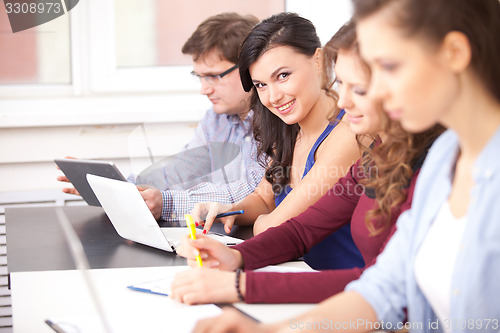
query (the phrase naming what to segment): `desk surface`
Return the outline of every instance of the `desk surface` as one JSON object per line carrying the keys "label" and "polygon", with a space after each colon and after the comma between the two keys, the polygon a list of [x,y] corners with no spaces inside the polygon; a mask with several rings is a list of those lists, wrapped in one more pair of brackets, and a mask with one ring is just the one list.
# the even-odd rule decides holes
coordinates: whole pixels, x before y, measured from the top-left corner
{"label": "desk surface", "polygon": [[[177,267],[152,267],[130,268],[98,269],[89,271],[98,300],[113,332],[190,332],[199,316],[216,316],[221,310],[212,304],[208,314],[195,308],[191,308],[168,297],[129,290],[128,285],[172,276],[176,272],[187,269],[187,267],[175,266]],[[15,332],[53,332],[43,321],[50,319],[64,327],[69,327],[68,332],[77,332],[72,326],[78,327],[78,332],[104,333],[103,327],[99,319],[96,304],[93,300],[81,272],[74,270],[59,271],[17,272],[12,273],[12,286],[13,326]]]}
{"label": "desk surface", "polygon": [[[89,316],[95,319],[95,306],[89,297],[89,291],[82,278],[82,273],[76,270],[56,215],[56,207],[39,207],[35,208],[6,208],[7,246],[8,266],[11,279],[14,329],[19,332],[52,332],[43,321],[48,318],[55,319],[61,318],[89,323]],[[148,332],[175,332],[188,331],[194,324],[193,320],[187,328],[185,321],[178,322],[186,306],[178,303],[168,297],[137,292],[127,289],[127,285],[152,280],[174,270],[185,269],[186,260],[177,255],[123,239],[117,234],[101,207],[77,206],[63,207],[67,216],[81,240],[92,269],[91,273],[106,314],[118,327],[137,328],[132,331],[143,331],[145,319],[148,325]],[[242,310],[262,321],[274,321],[309,309],[313,305],[284,305],[265,306],[240,304]],[[235,227],[231,235],[240,238],[249,238],[252,228],[248,227],[240,228]],[[216,224],[217,232],[222,230],[222,224]],[[198,313],[196,309],[189,309],[189,314]],[[213,315],[217,313],[209,312],[202,315]],[[88,331],[96,332],[95,328]]]}
{"label": "desk surface", "polygon": [[[217,315],[221,310],[212,305],[207,307],[189,307],[168,297],[130,290],[126,286],[133,284],[170,277],[187,267],[178,266],[174,267],[152,267],[91,270],[90,275],[104,313],[114,332],[190,332],[196,321],[204,317]],[[48,318],[59,323],[67,322],[78,326],[81,332],[101,332],[102,326],[97,315],[97,308],[90,296],[88,287],[81,272],[73,270],[63,271],[29,272],[19,272],[13,273],[12,285],[13,323],[16,332],[53,332],[43,321]],[[251,304],[235,303],[236,307],[262,322],[274,322],[295,316],[312,308],[314,304]]]}
{"label": "desk surface", "polygon": [[[57,219],[55,207],[35,207],[31,208],[6,208],[7,251],[8,273],[14,272],[75,269],[63,232]],[[91,269],[109,268],[145,267],[186,265],[186,260],[175,254],[123,239],[118,235],[101,207],[81,206],[68,206],[63,208],[67,216],[81,240],[90,265]],[[230,235],[241,238],[249,238],[251,234],[251,228],[245,227],[235,228]],[[214,227],[221,231],[222,224],[215,224]]]}

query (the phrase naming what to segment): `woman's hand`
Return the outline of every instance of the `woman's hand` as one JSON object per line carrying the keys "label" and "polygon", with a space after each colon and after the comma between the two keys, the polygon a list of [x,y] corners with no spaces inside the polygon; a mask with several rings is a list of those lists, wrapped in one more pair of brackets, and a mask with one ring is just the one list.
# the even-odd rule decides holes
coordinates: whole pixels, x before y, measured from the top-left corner
{"label": "woman's hand", "polygon": [[201,255],[204,267],[212,268],[214,267],[223,270],[234,271],[238,268],[242,267],[243,263],[242,257],[239,251],[232,249],[221,243],[209,237],[200,234],[196,234],[197,240],[190,239],[189,235],[182,236],[180,245],[176,249],[177,254],[188,259],[188,265],[192,267],[197,267],[196,256]]}
{"label": "woman's hand", "polygon": [[277,332],[280,327],[276,324],[260,324],[233,308],[225,308],[222,314],[216,317],[209,318],[198,321],[192,333],[262,333]]}
{"label": "woman's hand", "polygon": [[[193,217],[194,221],[200,223],[200,225],[204,225],[204,233],[207,233],[210,229],[215,220],[216,215],[229,211],[233,208],[233,205],[227,204],[223,204],[215,202],[204,202],[196,204],[191,214]],[[229,217],[220,218],[220,220],[224,225],[224,229],[226,233],[230,233],[235,220],[237,216],[227,216]],[[205,220],[205,222],[202,221]]]}
{"label": "woman's hand", "polygon": [[[235,285],[236,273],[205,268],[201,267],[197,267],[177,274],[171,286],[172,291],[171,296],[180,302],[191,305],[195,304],[218,303],[231,303],[239,301]],[[240,276],[240,290],[243,294],[242,288],[245,280],[243,272]]]}
{"label": "woman's hand", "polygon": [[[76,195],[80,196],[79,192],[74,188],[69,187],[67,188],[63,188],[62,190],[64,193]],[[69,180],[65,175],[60,175],[62,176],[58,176],[57,179],[58,181],[71,184],[71,183]],[[64,158],[69,159],[78,159],[75,157],[67,156]],[[59,169],[61,168],[57,167],[58,170],[61,170]]]}

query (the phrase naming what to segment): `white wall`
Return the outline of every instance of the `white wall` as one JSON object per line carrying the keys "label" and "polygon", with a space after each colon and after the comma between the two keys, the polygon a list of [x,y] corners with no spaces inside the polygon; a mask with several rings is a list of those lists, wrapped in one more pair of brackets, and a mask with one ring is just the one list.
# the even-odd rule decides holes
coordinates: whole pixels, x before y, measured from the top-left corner
{"label": "white wall", "polygon": [[146,138],[143,134],[141,126],[132,124],[92,125],[47,127],[8,128],[0,130],[0,188],[0,192],[42,190],[58,189],[62,186],[54,180],[59,173],[52,159],[72,156],[88,159],[101,159],[114,161],[126,176],[131,172],[137,173],[147,166],[150,159],[147,148],[146,139],[156,160],[177,153],[192,136],[195,123],[184,123],[159,123],[145,124]]}
{"label": "white wall", "polygon": [[302,0],[287,0],[287,11],[295,12],[313,22],[323,45],[325,44],[346,21],[348,21],[352,14],[351,0],[310,0],[306,1]]}

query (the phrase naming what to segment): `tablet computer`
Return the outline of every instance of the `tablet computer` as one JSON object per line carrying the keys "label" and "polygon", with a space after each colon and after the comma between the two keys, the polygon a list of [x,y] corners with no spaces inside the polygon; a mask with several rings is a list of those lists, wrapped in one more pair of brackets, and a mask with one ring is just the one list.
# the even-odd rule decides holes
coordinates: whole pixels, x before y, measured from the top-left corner
{"label": "tablet computer", "polygon": [[101,206],[97,198],[89,184],[86,177],[87,174],[91,174],[103,177],[124,181],[126,181],[126,179],[113,162],[107,161],[72,159],[55,159],[54,161],[80,194],[85,201],[90,205],[95,206]]}

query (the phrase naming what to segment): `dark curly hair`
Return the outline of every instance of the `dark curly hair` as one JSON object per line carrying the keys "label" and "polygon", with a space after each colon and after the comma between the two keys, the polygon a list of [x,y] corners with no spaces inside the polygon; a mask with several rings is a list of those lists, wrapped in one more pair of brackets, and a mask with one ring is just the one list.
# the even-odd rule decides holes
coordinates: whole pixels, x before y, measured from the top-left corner
{"label": "dark curly hair", "polygon": [[[377,235],[389,226],[393,210],[407,200],[406,189],[414,173],[414,168],[425,154],[432,143],[444,130],[443,126],[437,125],[423,133],[415,134],[405,131],[398,122],[390,120],[383,111],[381,105],[376,105],[383,120],[382,129],[388,135],[383,143],[378,136],[370,136],[373,143],[369,148],[362,144],[366,135],[357,135],[358,143],[364,152],[362,162],[366,172],[366,177],[362,182],[366,189],[373,194],[378,204],[377,207],[367,212],[365,219],[366,226],[372,235]],[[335,82],[333,68],[340,50],[351,51],[359,56],[359,50],[356,35],[355,25],[354,21],[349,21],[336,33],[324,47],[324,65],[327,70],[327,78],[331,87]],[[369,73],[369,67],[363,62],[365,68]]]}
{"label": "dark curly hair", "polygon": [[415,171],[415,167],[421,163],[423,158],[434,141],[445,129],[438,124],[421,133],[408,133],[395,121],[388,120],[385,131],[387,137],[385,141],[375,146],[369,153],[363,156],[363,165],[368,166],[369,176],[362,182],[366,187],[374,192],[378,206],[365,214],[365,222],[368,229],[372,235],[376,235],[389,226],[393,210],[407,200],[407,188]]}

